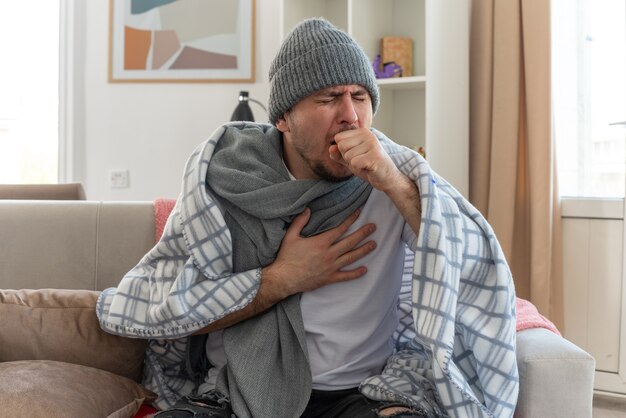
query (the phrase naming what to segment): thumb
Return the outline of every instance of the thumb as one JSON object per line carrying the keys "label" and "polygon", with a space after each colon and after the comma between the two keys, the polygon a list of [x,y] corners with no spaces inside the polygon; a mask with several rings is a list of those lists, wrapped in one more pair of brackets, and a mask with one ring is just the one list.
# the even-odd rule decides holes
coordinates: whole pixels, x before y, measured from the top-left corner
{"label": "thumb", "polygon": [[329,147],[329,155],[332,160],[342,164],[342,165],[347,166],[347,164],[342,155],[337,145],[335,144],[334,144]]}

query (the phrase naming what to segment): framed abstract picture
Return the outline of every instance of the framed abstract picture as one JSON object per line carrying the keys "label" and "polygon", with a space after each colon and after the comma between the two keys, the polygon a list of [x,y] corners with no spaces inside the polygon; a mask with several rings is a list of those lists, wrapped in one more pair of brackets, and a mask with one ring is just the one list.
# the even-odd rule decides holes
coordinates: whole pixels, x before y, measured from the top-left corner
{"label": "framed abstract picture", "polygon": [[254,82],[254,40],[255,0],[110,0],[109,67],[109,81],[114,82]]}

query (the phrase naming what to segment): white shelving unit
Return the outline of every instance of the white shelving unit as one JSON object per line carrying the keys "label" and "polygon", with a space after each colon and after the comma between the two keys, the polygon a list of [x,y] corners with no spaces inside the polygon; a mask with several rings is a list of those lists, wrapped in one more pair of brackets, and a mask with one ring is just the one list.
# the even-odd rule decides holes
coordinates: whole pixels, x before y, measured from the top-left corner
{"label": "white shelving unit", "polygon": [[381,106],[374,119],[374,126],[396,142],[414,149],[423,148],[432,167],[467,197],[469,188],[468,169],[469,150],[468,146],[469,124],[469,17],[471,0],[283,0],[281,9],[282,39],[299,22],[308,17],[324,17],[353,36],[363,48],[372,61],[379,52],[380,39],[385,36],[409,37],[413,39],[413,76],[379,80],[381,95]]}

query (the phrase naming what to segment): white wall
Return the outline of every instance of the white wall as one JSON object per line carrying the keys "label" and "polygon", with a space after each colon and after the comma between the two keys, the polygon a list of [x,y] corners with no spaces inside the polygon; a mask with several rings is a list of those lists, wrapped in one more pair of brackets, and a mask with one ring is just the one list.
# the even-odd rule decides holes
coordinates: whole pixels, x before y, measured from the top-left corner
{"label": "white wall", "polygon": [[[255,83],[108,83],[108,47],[109,1],[76,2],[74,103],[75,109],[73,155],[73,179],[84,184],[88,200],[151,200],[157,197],[177,197],[184,163],[195,147],[209,136],[212,131],[231,117],[240,90],[249,90],[251,96],[266,104],[270,87],[266,80],[270,62],[280,42],[279,10],[281,0],[256,0],[255,64]],[[130,173],[130,188],[110,189],[108,181],[110,169],[128,169]],[[265,121],[267,116],[261,108],[252,103],[252,108],[257,121]]]}

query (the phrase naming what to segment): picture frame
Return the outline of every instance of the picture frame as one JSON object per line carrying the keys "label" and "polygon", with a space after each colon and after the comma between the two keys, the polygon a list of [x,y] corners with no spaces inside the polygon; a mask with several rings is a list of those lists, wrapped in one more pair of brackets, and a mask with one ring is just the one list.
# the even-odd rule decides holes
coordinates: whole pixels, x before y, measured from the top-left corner
{"label": "picture frame", "polygon": [[254,82],[255,0],[110,0],[109,49],[109,82],[222,82]]}

